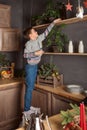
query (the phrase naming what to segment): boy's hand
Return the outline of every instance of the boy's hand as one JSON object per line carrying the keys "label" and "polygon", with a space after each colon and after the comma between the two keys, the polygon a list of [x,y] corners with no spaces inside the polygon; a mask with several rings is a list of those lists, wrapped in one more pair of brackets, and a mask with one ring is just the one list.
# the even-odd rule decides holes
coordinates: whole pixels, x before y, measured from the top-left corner
{"label": "boy's hand", "polygon": [[35,53],[36,56],[40,56],[45,53],[44,52],[43,50],[42,50],[40,50],[36,52]]}
{"label": "boy's hand", "polygon": [[57,19],[56,19],[52,22],[55,24],[56,24],[62,20],[59,18]]}

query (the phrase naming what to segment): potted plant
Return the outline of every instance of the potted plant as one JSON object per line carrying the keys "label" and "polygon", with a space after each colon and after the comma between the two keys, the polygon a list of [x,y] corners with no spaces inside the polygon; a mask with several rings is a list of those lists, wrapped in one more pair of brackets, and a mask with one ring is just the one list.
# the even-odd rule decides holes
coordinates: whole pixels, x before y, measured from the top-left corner
{"label": "potted plant", "polygon": [[49,47],[49,46],[52,47],[54,53],[55,52],[60,52],[64,51],[65,46],[68,42],[68,38],[66,34],[64,32],[63,34],[62,28],[66,25],[62,25],[58,27],[56,25],[49,34],[45,42],[46,42],[46,46]]}
{"label": "potted plant", "polygon": [[50,86],[55,87],[57,87],[59,85],[63,85],[63,76],[61,73],[60,75],[57,69],[56,65],[49,63],[44,63],[46,64],[42,64],[39,68],[37,78],[37,84],[41,84]]}
{"label": "potted plant", "polygon": [[56,78],[59,74],[58,70],[57,69],[56,65],[48,63],[44,63],[46,64],[42,64],[39,69],[38,71],[38,75],[44,77],[45,79],[49,76],[56,76]]}
{"label": "potted plant", "polygon": [[51,22],[55,19],[59,17],[60,17],[60,15],[59,11],[56,7],[56,3],[55,5],[52,1],[49,1],[47,4],[46,10],[45,11],[42,16],[43,16],[46,21]]}
{"label": "potted plant", "polygon": [[32,17],[32,21],[33,25],[38,25],[46,23],[50,23],[51,22],[55,19],[59,17],[60,17],[60,12],[58,8],[56,8],[56,4],[53,3],[52,0],[51,0],[49,1],[48,1],[45,11],[41,14],[43,15],[38,16],[34,16]]}

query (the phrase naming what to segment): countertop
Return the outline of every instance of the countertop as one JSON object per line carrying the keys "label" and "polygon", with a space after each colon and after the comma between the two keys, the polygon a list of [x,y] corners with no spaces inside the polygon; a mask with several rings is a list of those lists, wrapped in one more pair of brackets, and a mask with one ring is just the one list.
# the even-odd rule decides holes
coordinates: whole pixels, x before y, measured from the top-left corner
{"label": "countertop", "polygon": [[[82,94],[74,94],[70,93],[65,90],[65,86],[63,85],[64,86],[59,86],[55,88],[47,86],[46,86],[35,84],[35,88],[38,89],[43,90],[49,92],[53,94],[55,94],[68,99],[72,99],[71,100],[79,102],[85,98],[86,97]],[[14,78],[10,79],[0,79],[0,90],[3,89],[5,89],[9,87],[10,86],[8,85],[13,86],[17,84],[23,83],[24,85],[24,79],[22,78]]]}
{"label": "countertop", "polygon": [[70,93],[65,90],[65,86],[59,86],[55,88],[47,86],[39,85],[37,84],[35,85],[36,89],[46,90],[44,91],[51,92],[53,94],[55,94],[61,96],[65,98],[70,99],[74,101],[79,102],[85,98],[85,95],[81,94],[74,94]]}
{"label": "countertop", "polygon": [[24,80],[22,78],[18,78],[6,79],[1,79],[0,77],[0,90],[3,89],[7,88],[11,86],[18,85],[16,84],[24,83]]}

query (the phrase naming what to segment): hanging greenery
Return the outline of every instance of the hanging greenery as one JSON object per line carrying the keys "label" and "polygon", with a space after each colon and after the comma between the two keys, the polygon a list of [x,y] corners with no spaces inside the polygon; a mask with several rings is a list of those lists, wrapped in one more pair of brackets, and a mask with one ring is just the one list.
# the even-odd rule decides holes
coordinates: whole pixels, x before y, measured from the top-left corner
{"label": "hanging greenery", "polygon": [[49,0],[47,3],[46,9],[45,10],[42,14],[42,15],[33,16],[32,19],[32,24],[34,25],[38,25],[46,23],[49,23],[53,21],[54,19],[59,18],[63,18],[63,19],[67,17],[65,16],[61,16],[63,15],[67,15],[65,14],[66,10],[64,10],[65,7],[64,3],[60,2],[55,2],[55,3],[51,0]]}

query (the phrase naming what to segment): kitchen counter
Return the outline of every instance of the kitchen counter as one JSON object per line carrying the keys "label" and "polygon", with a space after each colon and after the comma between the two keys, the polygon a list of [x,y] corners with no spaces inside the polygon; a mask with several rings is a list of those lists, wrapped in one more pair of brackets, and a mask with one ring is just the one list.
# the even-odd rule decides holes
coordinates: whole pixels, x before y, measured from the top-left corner
{"label": "kitchen counter", "polygon": [[16,85],[17,85],[24,82],[25,81],[21,78],[17,78],[7,79],[1,79],[0,77],[0,90],[4,89],[8,89],[8,88],[13,86]]}
{"label": "kitchen counter", "polygon": [[[82,94],[74,94],[70,93],[65,90],[65,86],[59,86],[55,88],[47,86],[46,86],[35,84],[35,88],[38,89],[44,90],[45,91],[50,92],[57,95],[70,99],[78,102],[84,99],[86,97]],[[0,79],[0,89],[5,89],[11,86],[13,86],[17,84],[24,83],[24,79],[18,78],[15,78],[11,79]]]}
{"label": "kitchen counter", "polygon": [[70,99],[74,101],[79,102],[85,98],[86,97],[82,94],[74,94],[70,93],[65,90],[65,86],[59,86],[55,88],[47,86],[39,85],[37,84],[35,85],[36,89],[40,89],[45,91],[50,92],[53,94],[54,94],[64,97],[68,99]]}
{"label": "kitchen counter", "polygon": [[[38,89],[53,93],[54,94],[67,98],[78,102],[84,99],[86,97],[82,94],[74,94],[70,93],[65,90],[65,86],[59,86],[55,88],[47,86],[46,86],[35,84],[35,88]],[[14,78],[12,79],[0,79],[0,90],[4,89],[8,89],[8,87],[11,87],[17,84],[24,83],[24,79],[20,78]]]}

